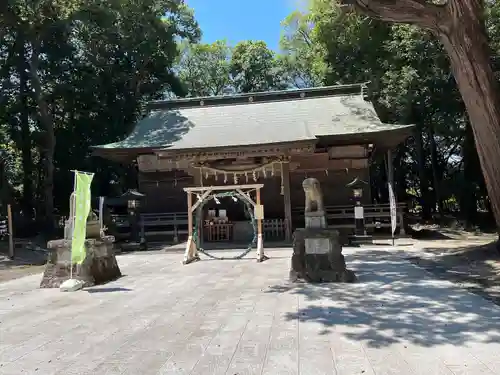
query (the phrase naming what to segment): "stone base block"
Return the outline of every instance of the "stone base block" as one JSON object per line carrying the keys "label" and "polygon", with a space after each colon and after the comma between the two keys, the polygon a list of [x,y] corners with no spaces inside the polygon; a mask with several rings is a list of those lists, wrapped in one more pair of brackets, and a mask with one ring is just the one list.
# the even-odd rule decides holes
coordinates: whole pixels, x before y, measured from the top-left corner
{"label": "stone base block", "polygon": [[[107,236],[100,239],[86,239],[85,244],[87,254],[83,263],[78,266],[73,264],[73,278],[82,281],[86,287],[102,284],[119,278],[121,274],[116,258],[114,250],[114,236]],[[50,253],[40,285],[41,288],[59,288],[61,284],[70,278],[71,242],[66,240],[55,240],[48,243],[48,247]]]}
{"label": "stone base block", "polygon": [[70,292],[77,291],[83,288],[84,284],[81,280],[73,279],[69,279],[65,281],[59,287],[62,292]]}
{"label": "stone base block", "polygon": [[347,269],[342,251],[342,247],[340,243],[338,231],[326,228],[308,228],[304,229],[299,229],[294,232],[294,236],[293,251],[290,274],[290,281],[295,282],[302,280],[308,282],[352,282],[356,281],[356,277],[353,271]]}

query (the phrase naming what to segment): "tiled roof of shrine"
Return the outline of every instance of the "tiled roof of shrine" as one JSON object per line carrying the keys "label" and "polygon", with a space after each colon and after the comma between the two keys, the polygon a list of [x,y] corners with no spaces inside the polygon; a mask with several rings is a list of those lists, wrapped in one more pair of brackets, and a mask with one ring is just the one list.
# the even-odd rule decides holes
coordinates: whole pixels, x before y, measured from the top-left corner
{"label": "tiled roof of shrine", "polygon": [[223,147],[274,144],[315,140],[321,136],[350,135],[383,132],[399,129],[406,129],[412,126],[395,125],[382,123],[376,113],[372,104],[364,99],[363,84],[337,86],[213,97],[179,99],[149,103],[149,114],[137,123],[131,134],[122,141],[93,147],[98,150],[153,149],[184,150],[218,148]]}

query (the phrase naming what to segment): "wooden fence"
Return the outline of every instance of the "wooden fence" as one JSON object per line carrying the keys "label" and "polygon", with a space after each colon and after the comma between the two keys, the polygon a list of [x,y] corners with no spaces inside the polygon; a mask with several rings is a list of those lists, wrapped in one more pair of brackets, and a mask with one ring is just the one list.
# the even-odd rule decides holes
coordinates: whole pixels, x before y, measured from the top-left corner
{"label": "wooden fence", "polygon": [[[147,241],[164,239],[166,238],[170,239],[174,242],[179,242],[186,239],[188,234],[188,217],[187,213],[181,212],[176,212],[172,213],[154,213],[142,214],[139,223],[141,233],[141,237],[145,238]],[[285,219],[265,219],[263,222],[263,232],[265,240],[281,240],[285,239],[286,223]],[[112,215],[111,218],[116,229],[114,235],[119,240],[127,239],[130,235],[130,224],[127,215]],[[214,241],[218,239],[210,238]]]}
{"label": "wooden fence", "polygon": [[[325,206],[325,214],[329,227],[337,229],[351,230],[355,230],[354,211],[354,206]],[[376,228],[391,228],[391,216],[389,204],[371,204],[369,205],[364,205],[365,226],[368,230],[372,230]],[[405,233],[404,215],[406,203],[399,203],[396,210],[397,228],[399,228],[401,235]],[[292,210],[292,214],[294,227],[303,227],[304,223],[304,207],[297,207]]]}

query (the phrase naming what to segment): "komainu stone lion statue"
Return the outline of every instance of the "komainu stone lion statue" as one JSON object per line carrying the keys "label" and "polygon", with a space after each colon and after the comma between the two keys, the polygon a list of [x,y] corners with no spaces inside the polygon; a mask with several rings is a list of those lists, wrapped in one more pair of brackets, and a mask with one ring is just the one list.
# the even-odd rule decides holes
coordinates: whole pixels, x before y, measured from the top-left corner
{"label": "komainu stone lion statue", "polygon": [[305,196],[305,213],[318,212],[324,212],[323,199],[319,181],[315,178],[308,178],[303,181],[302,185],[304,190]]}
{"label": "komainu stone lion statue", "polygon": [[[106,227],[101,228],[99,219],[97,215],[91,210],[90,211],[87,219],[86,232],[86,238],[101,238],[105,236]],[[76,196],[74,192],[70,196],[70,203],[69,205],[70,211],[68,220],[66,220],[64,228],[64,239],[71,240],[75,214],[75,202]]]}

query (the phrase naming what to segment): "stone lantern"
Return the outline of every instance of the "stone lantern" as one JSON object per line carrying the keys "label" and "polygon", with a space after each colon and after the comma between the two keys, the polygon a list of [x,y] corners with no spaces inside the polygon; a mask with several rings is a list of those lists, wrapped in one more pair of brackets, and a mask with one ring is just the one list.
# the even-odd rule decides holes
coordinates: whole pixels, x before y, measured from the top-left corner
{"label": "stone lantern", "polygon": [[352,198],[354,202],[354,213],[355,229],[354,234],[351,238],[351,243],[357,244],[366,243],[372,243],[372,237],[367,235],[366,231],[365,222],[364,209],[362,201],[364,190],[368,185],[368,183],[357,176],[355,179],[346,185],[347,188],[352,190]]}
{"label": "stone lantern", "polygon": [[130,244],[135,244],[141,248],[144,248],[146,244],[144,233],[144,231],[140,229],[141,223],[140,211],[142,200],[145,196],[145,195],[135,190],[130,189],[120,197],[127,201],[127,206],[128,218],[130,226]]}

